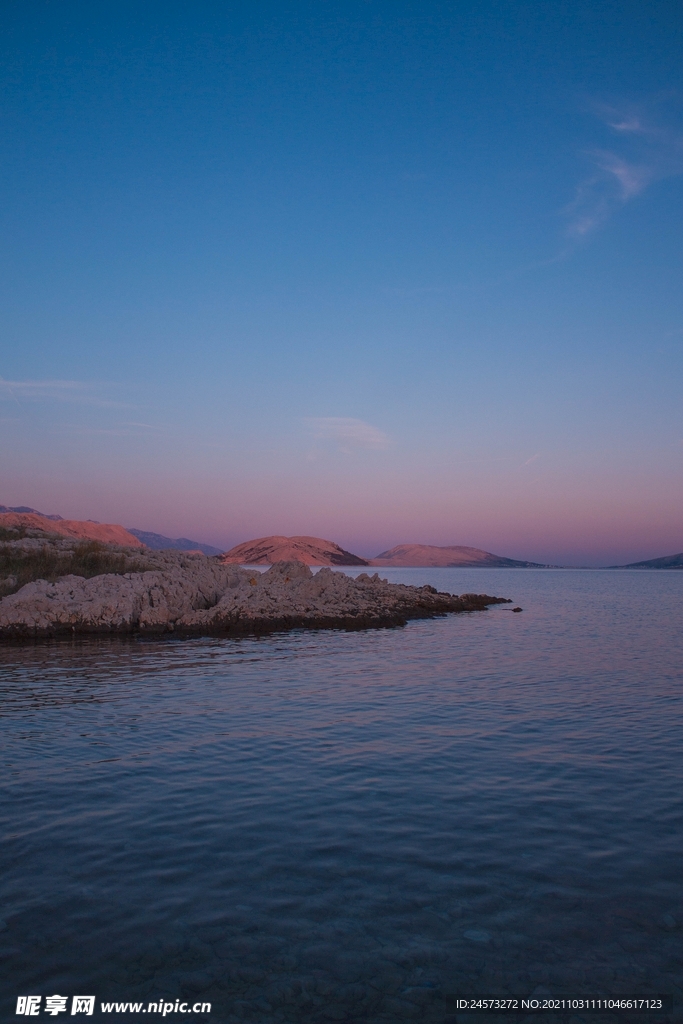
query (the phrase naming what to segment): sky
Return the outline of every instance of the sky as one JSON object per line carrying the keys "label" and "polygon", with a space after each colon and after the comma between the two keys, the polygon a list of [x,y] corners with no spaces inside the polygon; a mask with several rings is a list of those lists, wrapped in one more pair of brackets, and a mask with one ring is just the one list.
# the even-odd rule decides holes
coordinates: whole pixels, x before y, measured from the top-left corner
{"label": "sky", "polygon": [[190,538],[223,547],[270,534],[319,536],[368,557],[399,543],[464,544],[516,558],[566,565],[616,564],[683,551],[683,11],[677,2],[394,0],[158,3],[10,2],[0,12],[0,503]]}

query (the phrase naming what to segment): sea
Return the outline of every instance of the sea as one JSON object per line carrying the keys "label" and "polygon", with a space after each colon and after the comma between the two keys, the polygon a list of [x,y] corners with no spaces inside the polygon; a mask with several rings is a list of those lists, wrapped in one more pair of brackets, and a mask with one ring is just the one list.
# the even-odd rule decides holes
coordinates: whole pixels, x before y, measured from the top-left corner
{"label": "sea", "polygon": [[480,592],[511,598],[513,604],[368,632],[297,631],[256,638],[95,638],[2,646],[0,650],[0,1006],[1,1020],[95,1018],[134,1022],[160,1019],[267,1024],[528,1021],[682,1020],[683,989],[683,572],[503,569],[390,569],[382,576],[455,593]]}

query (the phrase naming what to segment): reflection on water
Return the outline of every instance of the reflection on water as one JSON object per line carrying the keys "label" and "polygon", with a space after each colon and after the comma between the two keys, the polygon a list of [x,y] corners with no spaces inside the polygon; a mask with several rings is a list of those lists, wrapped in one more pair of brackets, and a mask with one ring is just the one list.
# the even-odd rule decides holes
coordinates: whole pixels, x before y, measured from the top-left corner
{"label": "reflection on water", "polygon": [[482,591],[509,596],[525,610],[516,616],[506,607],[367,633],[295,633],[267,638],[58,642],[0,649],[3,845],[0,883],[3,1019],[13,1018],[17,994],[96,993],[99,1000],[199,999],[212,1003],[212,1022],[425,1021],[453,1020],[455,995],[674,992],[680,1003],[683,980],[681,718],[683,573],[436,570],[387,570],[386,576],[459,592]]}

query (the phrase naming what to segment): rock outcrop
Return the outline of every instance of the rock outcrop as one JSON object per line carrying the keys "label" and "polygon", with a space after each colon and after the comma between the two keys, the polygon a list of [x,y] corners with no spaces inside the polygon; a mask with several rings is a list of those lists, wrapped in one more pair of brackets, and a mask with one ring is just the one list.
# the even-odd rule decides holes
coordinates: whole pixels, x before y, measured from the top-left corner
{"label": "rock outcrop", "polygon": [[278,562],[263,574],[203,556],[166,551],[145,553],[146,562],[152,564],[146,571],[97,576],[87,579],[69,574],[52,583],[42,580],[33,581],[0,601],[0,639],[22,639],[80,634],[175,633],[233,635],[271,632],[296,628],[333,628],[356,629],[402,625],[410,619],[432,617],[451,612],[476,611],[506,600],[485,595],[450,595],[431,588],[392,584],[363,572],[356,580],[325,567],[315,575],[301,561]]}
{"label": "rock outcrop", "polygon": [[244,565],[271,565],[280,561],[297,560],[307,565],[322,566],[368,566],[370,562],[345,550],[335,543],[327,540],[306,536],[285,537],[281,536],[271,536],[241,543],[220,556],[223,563],[232,563]]}
{"label": "rock outcrop", "polygon": [[369,562],[370,566],[401,567],[505,567],[543,568],[540,564],[512,559],[479,549],[463,546],[439,546],[419,544],[401,544],[381,553]]}
{"label": "rock outcrop", "polygon": [[129,547],[144,548],[143,543],[120,525],[50,518],[37,513],[25,513],[8,512],[0,514],[0,530],[23,530],[36,531],[81,540],[89,540]]}

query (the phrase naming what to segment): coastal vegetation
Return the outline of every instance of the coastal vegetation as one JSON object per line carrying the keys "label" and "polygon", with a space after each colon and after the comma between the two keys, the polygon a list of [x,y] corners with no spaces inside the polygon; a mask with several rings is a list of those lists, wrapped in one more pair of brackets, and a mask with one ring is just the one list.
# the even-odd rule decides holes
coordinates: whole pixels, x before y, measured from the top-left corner
{"label": "coastal vegetation", "polygon": [[66,575],[73,575],[88,579],[106,574],[121,574],[144,571],[146,566],[140,558],[131,558],[130,552],[117,549],[97,541],[65,542],[35,539],[26,546],[15,543],[26,539],[26,530],[21,527],[0,530],[0,597],[14,593],[26,584],[38,580],[53,582]]}

